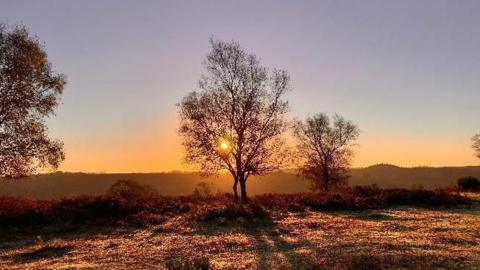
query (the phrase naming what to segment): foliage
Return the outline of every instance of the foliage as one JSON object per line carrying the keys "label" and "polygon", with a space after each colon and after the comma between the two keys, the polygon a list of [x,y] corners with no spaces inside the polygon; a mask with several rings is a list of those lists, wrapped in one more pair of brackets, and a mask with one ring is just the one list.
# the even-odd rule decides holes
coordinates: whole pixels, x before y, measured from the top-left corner
{"label": "foliage", "polygon": [[280,154],[284,148],[284,141],[282,135],[288,126],[285,117],[289,105],[282,99],[289,87],[289,77],[286,71],[275,70],[269,75],[265,67],[261,65],[256,55],[246,53],[237,43],[211,40],[211,52],[207,55],[206,62],[207,74],[203,76],[199,82],[200,91],[195,91],[184,97],[178,106],[181,122],[179,133],[183,138],[187,162],[199,165],[202,171],[207,174],[214,173],[223,170],[229,171],[233,177],[234,183],[234,199],[238,200],[237,185],[240,184],[242,201],[247,201],[246,183],[250,175],[262,175],[280,167],[285,156]]}
{"label": "foliage", "polygon": [[480,191],[480,182],[477,178],[473,177],[465,177],[457,180],[457,185],[460,190],[465,191]]}
{"label": "foliage", "polygon": [[48,138],[48,131],[44,119],[53,113],[59,102],[59,98],[66,82],[64,75],[54,73],[43,47],[37,38],[30,36],[25,27],[18,26],[12,29],[0,24],[0,176],[19,177],[36,172],[38,168],[50,166],[56,168],[64,158],[62,142]]}
{"label": "foliage", "polygon": [[302,167],[301,171],[304,176],[312,181],[312,189],[327,191],[330,186],[340,186],[345,185],[349,176],[347,172],[350,165],[351,156],[353,155],[351,148],[352,142],[358,138],[359,134],[359,129],[351,122],[337,115],[334,116],[332,125],[330,120],[326,114],[321,113],[307,119],[303,122],[299,120],[295,125],[295,133],[298,143],[298,151],[305,161]]}

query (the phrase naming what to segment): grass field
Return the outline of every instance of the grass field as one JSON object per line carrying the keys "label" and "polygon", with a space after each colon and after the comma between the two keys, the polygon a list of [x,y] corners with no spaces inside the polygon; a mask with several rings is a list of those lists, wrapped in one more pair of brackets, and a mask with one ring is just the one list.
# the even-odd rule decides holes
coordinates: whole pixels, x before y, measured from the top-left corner
{"label": "grass field", "polygon": [[345,211],[309,211],[292,212],[274,211],[269,216],[248,220],[240,218],[233,222],[226,220],[207,222],[194,220],[186,215],[172,215],[157,224],[118,226],[73,225],[65,226],[52,225],[34,230],[11,230],[0,233],[0,267],[7,269],[480,269],[480,197],[476,196],[473,204],[461,207],[428,209],[413,207],[398,207],[379,210]]}

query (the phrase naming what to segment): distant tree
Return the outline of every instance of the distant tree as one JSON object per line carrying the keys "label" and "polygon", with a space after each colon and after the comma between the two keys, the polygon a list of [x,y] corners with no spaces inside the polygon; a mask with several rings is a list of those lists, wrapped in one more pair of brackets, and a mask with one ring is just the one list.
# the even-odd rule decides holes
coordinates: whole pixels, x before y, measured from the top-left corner
{"label": "distant tree", "polygon": [[304,176],[312,181],[312,189],[328,191],[329,187],[344,184],[349,176],[347,172],[353,152],[351,149],[352,143],[359,137],[359,129],[351,122],[337,115],[333,116],[333,124],[326,114],[321,113],[302,121],[297,121],[294,128],[294,133],[298,143],[298,152],[305,161],[302,167],[301,171]]}
{"label": "distant tree", "polygon": [[477,134],[473,136],[472,141],[472,147],[475,153],[475,156],[480,159],[480,134]]}
{"label": "distant tree", "polygon": [[246,53],[236,42],[211,41],[211,51],[206,58],[206,64],[207,74],[201,77],[199,84],[199,90],[189,93],[179,104],[179,113],[181,121],[179,133],[183,138],[183,142],[186,152],[186,162],[199,165],[203,173],[210,174],[226,169],[233,177],[233,188],[235,201],[238,201],[237,185],[240,184],[242,202],[248,202],[246,184],[251,175],[262,175],[280,167],[285,155],[281,155],[284,144],[283,134],[287,127],[285,117],[288,108],[287,102],[282,99],[289,87],[289,77],[286,71],[274,70],[269,74],[264,66],[260,65],[258,58],[254,55]]}
{"label": "distant tree", "polygon": [[464,177],[457,180],[457,185],[460,190],[467,191],[480,191],[480,181],[476,178],[471,176],[469,177]]}
{"label": "distant tree", "polygon": [[43,47],[36,37],[31,37],[25,27],[19,26],[12,28],[8,28],[0,23],[0,177],[21,177],[35,172],[40,168],[48,166],[56,168],[64,158],[62,142],[49,138],[44,119],[53,113],[59,102],[59,98],[62,93],[65,83],[64,75],[54,73]]}
{"label": "distant tree", "polygon": [[200,182],[194,190],[193,194],[191,194],[195,197],[206,198],[213,196],[213,194],[215,186],[211,183],[204,182]]}
{"label": "distant tree", "polygon": [[129,200],[133,200],[141,198],[145,198],[159,195],[155,189],[148,185],[143,185],[133,180],[125,179],[121,179],[112,184],[107,192],[108,195],[115,198],[128,201]]}

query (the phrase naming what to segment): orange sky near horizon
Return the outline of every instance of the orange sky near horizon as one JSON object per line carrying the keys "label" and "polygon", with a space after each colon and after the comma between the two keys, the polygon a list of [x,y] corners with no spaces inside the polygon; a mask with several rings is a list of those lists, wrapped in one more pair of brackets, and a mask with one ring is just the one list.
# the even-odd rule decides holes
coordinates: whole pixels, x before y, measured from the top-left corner
{"label": "orange sky near horizon", "polygon": [[[135,131],[114,135],[102,136],[100,140],[97,133],[94,137],[82,136],[82,139],[68,137],[65,143],[66,159],[60,167],[59,171],[78,172],[127,173],[132,172],[136,173],[182,171],[190,171],[195,170],[195,166],[189,166],[183,162],[183,149],[180,138],[176,133],[178,125],[175,120],[167,120],[162,125],[153,123]],[[470,140],[458,141],[456,137],[445,137],[429,138],[416,135],[399,134],[394,136],[386,134],[365,131],[362,132],[355,148],[355,154],[352,167],[365,167],[381,163],[386,163],[404,167],[427,166],[439,167],[446,166],[472,166],[479,165],[480,161],[476,160],[470,147]],[[169,115],[170,119],[174,119],[173,115]]]}

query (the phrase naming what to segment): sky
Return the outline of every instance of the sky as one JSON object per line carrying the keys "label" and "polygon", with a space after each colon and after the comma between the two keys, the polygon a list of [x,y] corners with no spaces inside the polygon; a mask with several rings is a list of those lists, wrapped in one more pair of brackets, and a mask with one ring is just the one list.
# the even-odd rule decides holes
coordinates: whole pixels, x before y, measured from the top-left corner
{"label": "sky", "polygon": [[0,21],[9,25],[24,24],[43,42],[55,70],[66,75],[68,82],[56,115],[48,120],[51,136],[64,140],[66,159],[59,169],[64,171],[103,172],[155,172],[192,169],[182,162],[183,152],[177,132],[178,122],[176,103],[189,92],[196,89],[198,78],[206,70],[202,62],[208,52],[210,38],[239,42],[247,51],[255,53],[266,67],[285,69],[290,73],[292,90],[288,94],[291,117],[300,119],[319,112],[337,113],[356,123],[362,132],[355,148],[354,167],[363,167],[379,163],[387,163],[403,166],[452,166],[479,165],[471,149],[471,137],[480,130],[480,1],[420,0],[290,1],[71,1],[0,0]]}

